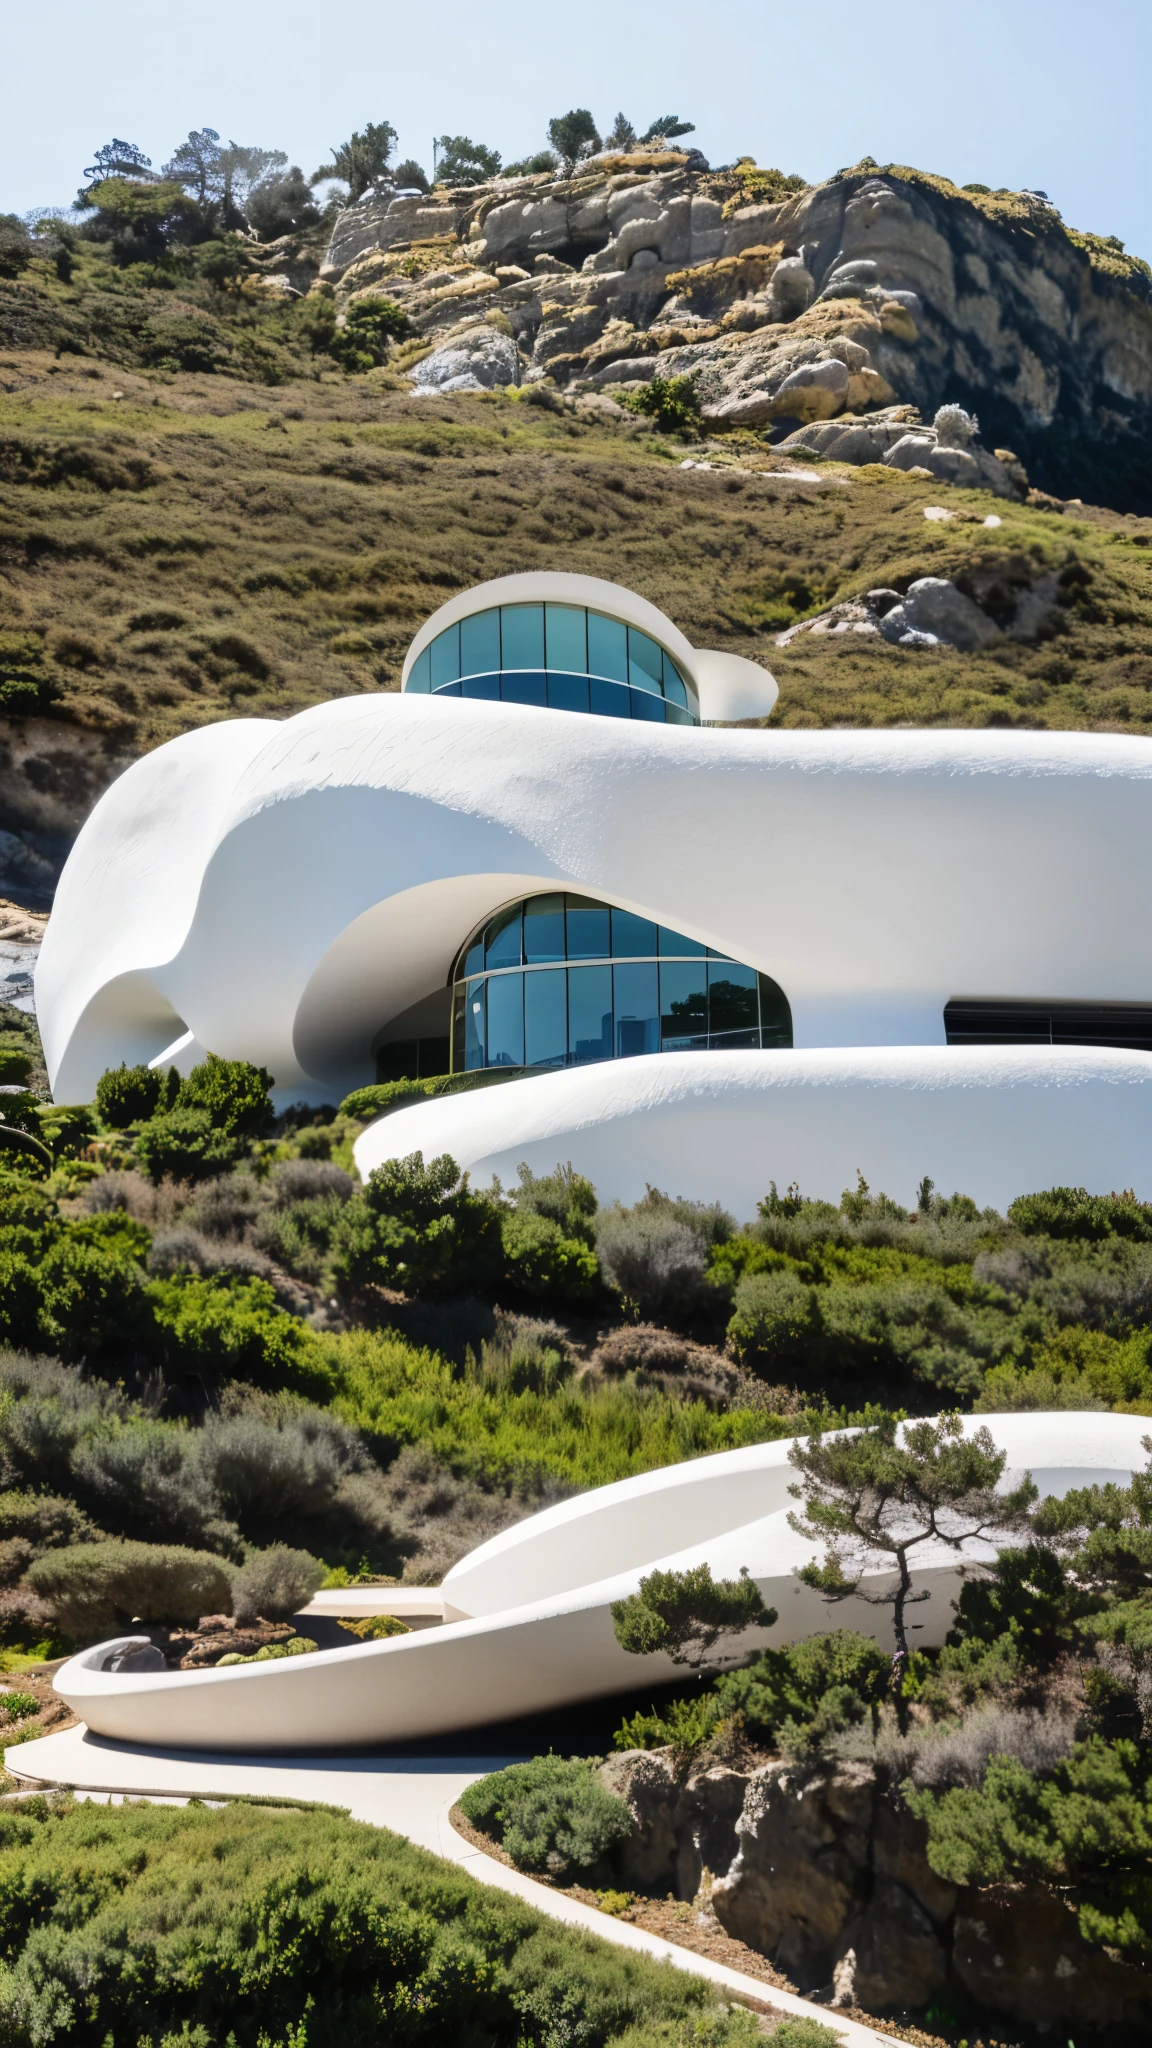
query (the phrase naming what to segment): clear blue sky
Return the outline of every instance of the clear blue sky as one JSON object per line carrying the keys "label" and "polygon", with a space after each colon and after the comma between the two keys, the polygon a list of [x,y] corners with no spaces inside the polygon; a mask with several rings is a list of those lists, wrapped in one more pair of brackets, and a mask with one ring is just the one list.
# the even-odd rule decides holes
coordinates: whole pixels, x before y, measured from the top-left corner
{"label": "clear blue sky", "polygon": [[430,166],[432,134],[463,131],[514,158],[542,146],[548,116],[584,104],[604,126],[621,107],[639,128],[666,111],[697,122],[696,141],[715,163],[743,154],[816,179],[867,154],[972,181],[1046,189],[1070,225],[1119,235],[1133,252],[1152,259],[1152,186],[1148,166],[1148,96],[1152,65],[1151,0],[992,0],[890,0],[870,9],[853,0],[728,0],[721,8],[702,0],[588,0],[569,8],[451,1],[323,7],[288,0],[208,0],[178,8],[162,0],[120,0],[115,8],[58,0],[46,13],[3,0],[0,212],[69,203],[94,148],[114,135],[137,142],[159,165],[191,126],[210,125],[235,142],[283,148],[310,173],[353,128],[386,117],[400,132],[400,150]]}

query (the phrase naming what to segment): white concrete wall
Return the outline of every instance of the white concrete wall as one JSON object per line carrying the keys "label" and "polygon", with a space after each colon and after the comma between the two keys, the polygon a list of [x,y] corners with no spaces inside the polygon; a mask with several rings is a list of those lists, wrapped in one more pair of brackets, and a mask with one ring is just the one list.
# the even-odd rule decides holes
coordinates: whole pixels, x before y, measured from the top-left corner
{"label": "white concrete wall", "polygon": [[[610,1609],[653,1567],[685,1569],[706,1560],[718,1578],[748,1569],[781,1618],[769,1633],[754,1631],[731,1649],[784,1644],[829,1626],[855,1627],[891,1642],[884,1614],[859,1599],[829,1606],[793,1576],[813,1548],[787,1526],[787,1445],[775,1442],[634,1478],[553,1508],[488,1543],[454,1569],[444,1583],[445,1611],[472,1615],[405,1637],[260,1665],[182,1673],[114,1674],[100,1670],[110,1645],[84,1652],[61,1667],[55,1688],[95,1734],[116,1740],[219,1751],[330,1748],[438,1735],[674,1679],[678,1671],[667,1657],[631,1658],[616,1643]],[[1017,1470],[1032,1468],[1041,1491],[1060,1494],[1076,1483],[1127,1479],[1144,1464],[1145,1417],[1073,1414],[982,1418]],[[918,1562],[916,1580],[932,1597],[917,1613],[921,1644],[939,1644],[950,1623],[959,1559],[942,1543]],[[968,1545],[962,1555],[972,1564],[993,1556],[987,1545]],[[890,1576],[877,1571],[870,1584],[881,1591]],[[736,1498],[743,1521],[731,1519]]]}
{"label": "white concrete wall", "polygon": [[925,1174],[946,1194],[959,1191],[1002,1211],[1016,1195],[1055,1185],[1081,1185],[1095,1191],[1132,1186],[1143,1200],[1152,1199],[1152,1055],[1064,1047],[896,1048],[879,1050],[691,1052],[649,1055],[516,1080],[398,1110],[370,1125],[354,1147],[362,1177],[389,1158],[448,1153],[483,1187],[493,1174],[513,1185],[522,1161],[541,1174],[569,1161],[593,1182],[603,1206],[642,1199],[648,1183],[686,1199],[721,1200],[742,1221],[752,1220],[773,1179],[781,1192],[795,1181],[807,1197],[837,1201],[861,1170],[872,1189],[910,1206]]}
{"label": "white concrete wall", "polygon": [[184,736],[134,765],[102,798],[70,857],[42,950],[37,989],[53,1086],[60,1100],[88,1100],[105,1064],[155,1055],[185,1028],[211,1050],[268,1065],[284,1094],[330,1100],[373,1077],[368,1048],[383,1024],[444,984],[458,946],[490,909],[533,890],[571,888],[661,921],[772,975],[790,998],[798,1047],[941,1044],[944,1003],[955,995],[1152,1001],[1152,962],[1138,935],[1152,927],[1151,741],[1114,735],[968,732],[774,732],[659,727],[501,704],[380,694],[322,705],[278,725],[243,721]]}

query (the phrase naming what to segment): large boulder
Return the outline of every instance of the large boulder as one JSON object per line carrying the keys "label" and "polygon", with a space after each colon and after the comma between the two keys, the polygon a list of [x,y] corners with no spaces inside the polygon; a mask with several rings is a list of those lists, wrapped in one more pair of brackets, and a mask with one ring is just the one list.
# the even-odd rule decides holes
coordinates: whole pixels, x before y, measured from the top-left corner
{"label": "large boulder", "polygon": [[713,1875],[728,1871],[737,1850],[736,1831],[748,1789],[749,1775],[717,1764],[684,1777],[676,1768],[669,1752],[637,1752],[609,1758],[599,1772],[608,1789],[627,1800],[633,1814],[634,1832],[619,1852],[621,1877],[627,1883],[652,1894],[673,1893],[682,1900],[695,1898],[706,1870]]}
{"label": "large boulder", "polygon": [[879,627],[883,637],[894,644],[908,645],[945,644],[967,652],[983,648],[1000,637],[998,628],[979,605],[957,588],[950,580],[942,578],[922,578],[912,583],[903,602],[886,613]]}
{"label": "large boulder", "polygon": [[850,1921],[865,1908],[868,1892],[868,1838],[875,1794],[874,1774],[868,1767],[847,1764],[830,1771],[784,1762],[770,1764],[751,1781],[737,1828],[738,1852],[726,1876],[713,1886],[711,1904],[725,1932],[768,1955],[804,1989],[829,1983]]}
{"label": "large boulder", "polygon": [[465,331],[420,360],[409,375],[417,390],[434,395],[463,391],[476,391],[517,384],[520,378],[519,359],[514,338],[485,323]]}
{"label": "large boulder", "polygon": [[878,1879],[866,1908],[845,1930],[841,1951],[832,1972],[838,2002],[859,2006],[872,2013],[891,2009],[921,2011],[944,1986],[948,1972],[947,1950],[932,1920],[915,1898],[898,1883],[886,1878]]}

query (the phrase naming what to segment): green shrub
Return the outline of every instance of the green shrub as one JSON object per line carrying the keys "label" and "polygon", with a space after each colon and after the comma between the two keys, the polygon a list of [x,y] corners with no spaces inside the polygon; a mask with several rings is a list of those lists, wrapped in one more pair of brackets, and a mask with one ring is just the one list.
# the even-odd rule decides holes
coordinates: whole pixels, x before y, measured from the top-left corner
{"label": "green shrub", "polygon": [[180,1106],[205,1111],[216,1127],[229,1133],[251,1137],[260,1135],[269,1128],[273,1113],[270,1095],[274,1077],[265,1069],[241,1060],[229,1060],[210,1054],[204,1062],[194,1067],[181,1086]]}
{"label": "green shrub", "polygon": [[342,1620],[342,1627],[363,1641],[377,1641],[412,1633],[411,1627],[397,1617],[389,1615],[377,1615],[358,1620]]}
{"label": "green shrub", "polygon": [[695,375],[689,374],[667,378],[657,375],[637,389],[619,394],[620,402],[631,411],[650,417],[661,430],[686,435],[699,434],[703,423],[695,387]]}
{"label": "green shrub", "polygon": [[955,1623],[947,1642],[955,1647],[971,1642],[990,1646],[1006,1636],[1014,1643],[1022,1659],[1031,1667],[1047,1667],[1073,1642],[1072,1619],[1084,1603],[1076,1599],[1059,1558],[1044,1544],[1028,1544],[1001,1551],[988,1573],[964,1581],[955,1604]]}
{"label": "green shrub", "polygon": [[1152,1886],[1147,1875],[1152,1848],[1152,1791],[1149,1750],[1128,1740],[1110,1744],[1092,1736],[1044,1777],[1034,1773],[1015,1757],[992,1757],[980,1788],[954,1788],[941,1794],[904,1787],[905,1804],[928,1826],[927,1855],[933,1869],[952,1883],[981,1886],[1032,1877],[1080,1887],[1079,1922],[1084,1939],[1135,1952],[1152,1952]]}
{"label": "green shrub", "polygon": [[459,1799],[462,1813],[478,1828],[496,1837],[518,1868],[562,1875],[575,1870],[589,1870],[632,1833],[633,1824],[628,1805],[601,1785],[590,1762],[579,1759],[564,1760],[551,1754],[500,1770],[468,1787]]}
{"label": "green shrub", "polygon": [[8,1045],[0,1045],[0,1084],[25,1088],[31,1077],[33,1066],[31,1054],[25,1049]]}
{"label": "green shrub", "polygon": [[[124,1130],[134,1123],[152,1118],[161,1107],[173,1107],[179,1090],[179,1078],[173,1068],[168,1077],[145,1065],[128,1066],[122,1063],[118,1068],[106,1070],[99,1079],[96,1090],[96,1106],[103,1122],[114,1129]],[[177,1088],[171,1089],[170,1080],[175,1080]]]}
{"label": "green shrub", "polygon": [[329,352],[348,372],[363,372],[386,361],[391,341],[402,338],[409,330],[407,315],[396,303],[385,298],[365,297],[349,306],[343,328],[334,328],[328,346]]}
{"label": "green shrub", "polygon": [[653,1707],[647,1715],[640,1712],[626,1718],[613,1737],[616,1750],[653,1749],[667,1746],[680,1753],[689,1753],[705,1746],[712,1740],[726,1715],[723,1705],[713,1691],[692,1700],[673,1700],[662,1711]]}
{"label": "green shrub", "polygon": [[322,1394],[327,1391],[327,1379],[310,1331],[278,1306],[270,1283],[255,1277],[236,1282],[223,1273],[207,1279],[153,1280],[146,1290],[168,1356],[185,1371],[205,1372],[216,1378],[238,1378],[268,1387],[289,1386]]}
{"label": "green shrub", "polygon": [[155,1116],[142,1127],[136,1142],[136,1154],[144,1170],[155,1183],[168,1178],[180,1181],[196,1181],[227,1172],[244,1154],[246,1147],[243,1139],[217,1126],[208,1110],[181,1104],[171,1111]]}
{"label": "green shrub", "polygon": [[801,2016],[786,2019],[772,2031],[771,2039],[776,2048],[841,2048],[842,2034],[812,2018]]}
{"label": "green shrub", "polygon": [[97,1134],[97,1121],[92,1111],[83,1105],[46,1104],[38,1108],[39,1134],[56,1159],[80,1155]]}
{"label": "green shrub", "polygon": [[192,1436],[186,1429],[154,1417],[136,1415],[107,1421],[77,1442],[71,1456],[71,1488],[104,1529],[116,1534],[148,1540],[159,1530],[172,1539],[200,1548],[227,1549],[235,1543],[237,1533],[220,1515],[219,1504],[210,1488],[205,1487],[195,1462]]}
{"label": "green shrub", "polygon": [[633,1209],[615,1208],[599,1212],[595,1225],[597,1254],[604,1279],[610,1288],[647,1318],[690,1314],[705,1295],[707,1254],[699,1233],[686,1221],[672,1215],[637,1207]]}
{"label": "green shrub", "polygon": [[336,1232],[337,1268],[344,1283],[355,1292],[373,1283],[415,1295],[439,1295],[485,1291],[499,1275],[501,1255],[500,1216],[490,1200],[473,1192],[454,1161],[446,1154],[426,1165],[419,1151],[402,1160],[390,1160],[371,1173],[364,1194],[347,1203]]}
{"label": "green shrub", "polygon": [[560,1225],[545,1214],[515,1209],[500,1218],[505,1271],[510,1286],[528,1298],[546,1305],[580,1305],[592,1301],[598,1276],[597,1256],[581,1238],[565,1236]]}
{"label": "green shrub", "polygon": [[737,1283],[734,1311],[727,1329],[728,1340],[741,1361],[753,1361],[766,1371],[791,1372],[806,1361],[819,1338],[820,1328],[816,1291],[787,1270],[749,1273]]}
{"label": "green shrub", "polygon": [[767,1649],[743,1670],[723,1674],[716,1682],[715,1694],[725,1714],[741,1712],[750,1733],[776,1742],[791,1755],[818,1751],[828,1738],[861,1719],[884,1695],[890,1682],[891,1661],[874,1640],[850,1629],[823,1632],[782,1650]]}
{"label": "green shrub", "polygon": [[519,1216],[537,1215],[554,1223],[564,1238],[581,1240],[590,1247],[594,1242],[593,1220],[597,1209],[596,1193],[591,1181],[574,1170],[570,1161],[547,1175],[536,1176],[525,1163],[519,1167],[518,1185],[511,1196]]}
{"label": "green shrub", "polygon": [[99,1533],[73,1500],[57,1495],[15,1491],[0,1492],[0,1541],[22,1539],[38,1550],[62,1547],[91,1539]]}
{"label": "green shrub", "polygon": [[0,1692],[0,1712],[11,1721],[18,1722],[39,1714],[42,1702],[33,1695],[14,1690]]}
{"label": "green shrub", "polygon": [[712,1988],[701,1980],[554,1923],[389,1832],[322,1809],[275,1810],[236,1802],[224,1808],[104,1807],[62,1799],[0,1812],[0,1944],[5,1959],[4,2016],[13,2040],[49,2048],[105,2048],[106,2043],[196,2048],[233,2039],[237,2048],[292,2041],[308,2048],[438,2048],[453,2040],[468,2048],[606,2048],[635,2026],[638,2040],[696,2048],[745,2048],[747,2014],[731,2022]]}
{"label": "green shrub", "polygon": [[1090,1195],[1084,1188],[1059,1187],[1016,1199],[1007,1209],[1008,1222],[1025,1235],[1094,1242],[1117,1237],[1152,1243],[1152,1205],[1138,1202],[1133,1194]]}
{"label": "green shrub", "polygon": [[227,1653],[219,1659],[217,1669],[226,1666],[247,1665],[259,1662],[277,1661],[302,1655],[315,1653],[318,1649],[317,1642],[301,1635],[284,1642],[265,1645],[252,1654]]}
{"label": "green shrub", "polygon": [[276,1544],[267,1549],[249,1551],[242,1565],[231,1573],[231,1598],[233,1615],[241,1625],[260,1619],[271,1621],[285,1620],[305,1606],[324,1579],[325,1567],[308,1552]]}
{"label": "green shrub", "polygon": [[201,1615],[226,1611],[230,1598],[229,1577],[218,1556],[177,1546],[136,1542],[106,1541],[51,1551],[32,1564],[26,1577],[35,1591],[51,1603],[62,1631],[78,1641],[94,1641],[123,1630],[136,1620],[173,1625],[194,1625]]}

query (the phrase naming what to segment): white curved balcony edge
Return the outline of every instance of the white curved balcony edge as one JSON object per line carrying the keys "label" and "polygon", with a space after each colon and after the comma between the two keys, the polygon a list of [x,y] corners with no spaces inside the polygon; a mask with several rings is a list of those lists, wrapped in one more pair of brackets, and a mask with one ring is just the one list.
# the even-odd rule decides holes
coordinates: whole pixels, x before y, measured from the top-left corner
{"label": "white curved balcony edge", "polygon": [[651,1054],[531,1077],[398,1110],[370,1125],[355,1144],[356,1163],[363,1177],[386,1160],[422,1150],[427,1160],[447,1151],[480,1187],[494,1174],[513,1186],[522,1161],[541,1174],[568,1160],[593,1182],[602,1205],[640,1200],[650,1183],[675,1196],[723,1203],[748,1220],[774,1179],[781,1190],[797,1181],[805,1195],[836,1200],[862,1168],[872,1187],[910,1204],[924,1174],[945,1194],[960,1190],[984,1206],[1004,1209],[1015,1196],[1049,1186],[1132,1187],[1144,1200],[1152,1196],[1152,1054],[1071,1047],[894,1047],[813,1051],[706,1051]]}
{"label": "white curved balcony edge", "polygon": [[[860,1600],[829,1607],[793,1575],[812,1550],[787,1523],[787,1441],[730,1452],[639,1476],[560,1504],[493,1539],[455,1567],[439,1590],[446,1607],[467,1616],[406,1636],[268,1663],[189,1672],[113,1673],[100,1668],[113,1646],[100,1644],[70,1659],[56,1676],[55,1688],[94,1733],[117,1741],[220,1752],[328,1750],[445,1735],[673,1679],[678,1673],[668,1657],[631,1658],[616,1642],[609,1608],[655,1566],[682,1569],[706,1560],[716,1576],[733,1576],[746,1565],[781,1619],[768,1636],[752,1631],[743,1647],[785,1644],[830,1626],[855,1627],[886,1640],[876,1609]],[[1144,1463],[1145,1417],[1077,1413],[968,1418],[967,1429],[986,1421],[1015,1471],[1031,1469],[1044,1495],[1095,1481],[1125,1483]],[[922,1560],[917,1576],[933,1596],[918,1612],[922,1644],[940,1643],[947,1629],[961,1562],[987,1562],[988,1546],[970,1546],[962,1559],[943,1545]]]}

